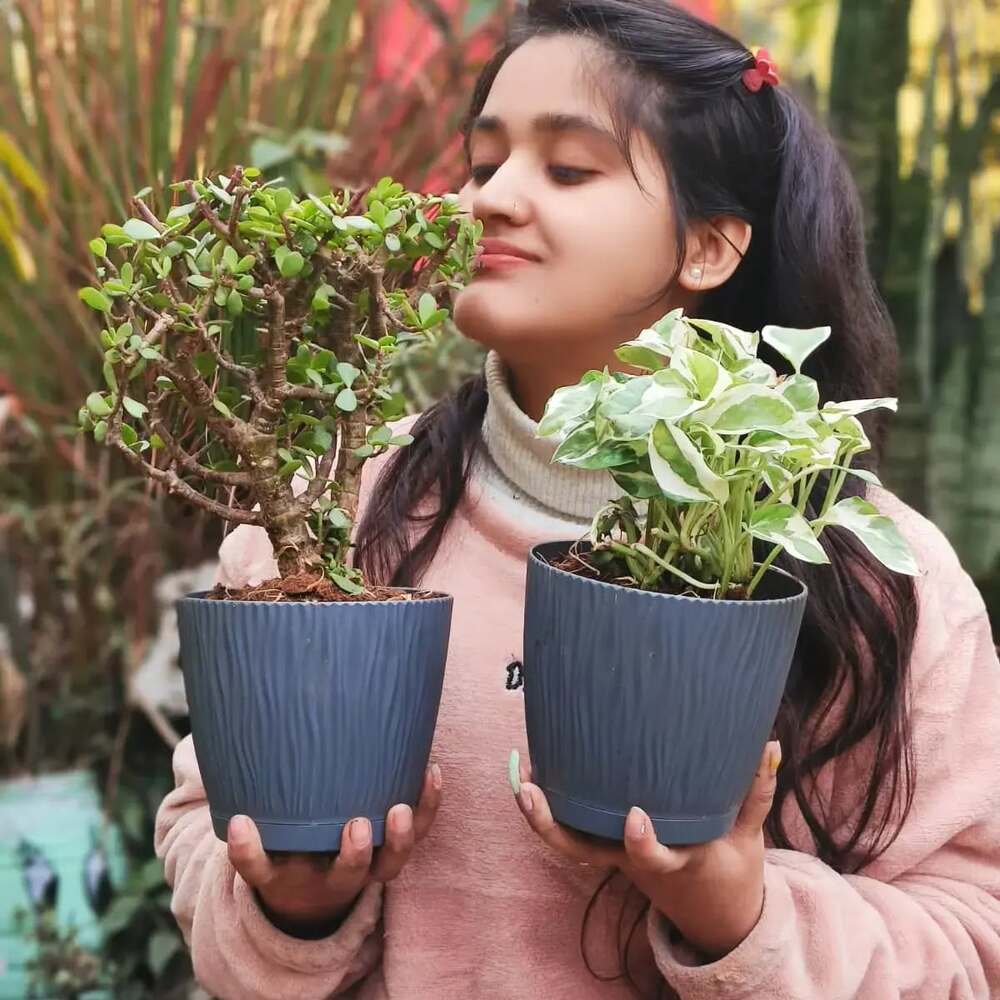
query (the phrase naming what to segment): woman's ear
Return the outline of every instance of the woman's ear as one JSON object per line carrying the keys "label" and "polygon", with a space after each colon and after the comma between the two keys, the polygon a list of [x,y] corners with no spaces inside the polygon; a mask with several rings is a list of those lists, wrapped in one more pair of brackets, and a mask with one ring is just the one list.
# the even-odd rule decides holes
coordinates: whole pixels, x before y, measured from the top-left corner
{"label": "woman's ear", "polygon": [[719,216],[709,220],[699,220],[688,225],[686,254],[678,280],[683,289],[693,292],[703,292],[719,287],[726,282],[739,265],[750,244],[752,228],[748,222],[735,216]]}

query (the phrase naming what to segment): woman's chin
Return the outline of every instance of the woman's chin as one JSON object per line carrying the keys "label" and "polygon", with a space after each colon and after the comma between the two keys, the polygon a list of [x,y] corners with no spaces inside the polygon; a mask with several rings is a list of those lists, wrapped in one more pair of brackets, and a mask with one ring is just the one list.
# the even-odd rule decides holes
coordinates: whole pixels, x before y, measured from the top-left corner
{"label": "woman's chin", "polygon": [[502,294],[495,290],[479,287],[473,282],[459,293],[454,302],[453,317],[455,324],[463,335],[487,348],[494,348],[518,335],[518,325],[513,321],[511,296]]}

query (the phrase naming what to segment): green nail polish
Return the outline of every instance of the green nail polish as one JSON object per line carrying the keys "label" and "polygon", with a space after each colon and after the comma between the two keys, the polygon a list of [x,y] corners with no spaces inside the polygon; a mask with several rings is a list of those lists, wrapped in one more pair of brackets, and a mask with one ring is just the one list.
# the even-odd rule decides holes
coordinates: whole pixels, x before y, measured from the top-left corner
{"label": "green nail polish", "polygon": [[513,749],[510,754],[508,765],[508,776],[510,785],[515,796],[519,795],[521,788],[519,769],[519,750]]}

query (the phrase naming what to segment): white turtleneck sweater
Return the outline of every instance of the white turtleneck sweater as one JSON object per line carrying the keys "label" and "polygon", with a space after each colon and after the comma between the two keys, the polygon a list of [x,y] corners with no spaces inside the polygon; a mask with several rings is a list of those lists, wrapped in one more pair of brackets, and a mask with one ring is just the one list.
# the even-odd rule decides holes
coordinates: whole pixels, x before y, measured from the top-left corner
{"label": "white turtleneck sweater", "polygon": [[[609,475],[549,464],[555,444],[535,438],[536,425],[513,402],[500,358],[491,353],[486,363],[489,394],[481,452],[463,499],[422,584],[454,595],[453,623],[444,688],[432,756],[443,767],[444,799],[435,825],[396,882],[368,887],[337,932],[319,942],[290,938],[269,924],[213,834],[191,739],[181,741],[174,758],[176,786],[158,812],[156,846],[174,891],[173,906],[203,985],[222,1000],[315,1000],[341,994],[365,1000],[622,1000],[635,996],[623,981],[602,982],[588,974],[580,955],[580,920],[603,873],[565,860],[548,850],[524,823],[507,785],[506,762],[511,748],[526,749],[521,691],[508,685],[508,665],[521,658],[525,557],[535,543],[583,536],[596,510],[617,493]],[[785,818],[799,851],[767,851],[765,909],[757,926],[737,950],[703,967],[668,940],[662,919],[653,912],[633,952],[632,968],[655,996],[656,981],[664,978],[683,1000],[890,1000],[968,1000],[1000,996],[1000,752],[995,726],[1000,714],[1000,673],[982,600],[938,529],[889,494],[879,490],[871,498],[900,525],[925,573],[919,583],[922,624],[913,653],[912,739],[918,777],[917,796],[900,838],[862,875],[844,878],[809,855],[811,839],[794,808]],[[269,542],[261,529],[240,527],[229,535],[221,550],[220,580],[232,587],[256,582],[277,573]],[[850,816],[872,751],[864,745],[822,771],[815,788],[828,816]],[[588,954],[598,971],[616,970],[617,891],[598,908],[587,935]],[[377,463],[368,463],[362,493],[370,487]]]}

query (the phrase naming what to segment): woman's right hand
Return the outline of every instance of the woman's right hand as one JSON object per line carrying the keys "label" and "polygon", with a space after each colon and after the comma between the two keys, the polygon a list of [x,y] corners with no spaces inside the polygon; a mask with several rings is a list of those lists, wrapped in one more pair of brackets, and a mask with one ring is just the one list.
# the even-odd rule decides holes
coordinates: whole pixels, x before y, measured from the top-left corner
{"label": "woman's right hand", "polygon": [[248,816],[233,816],[227,832],[228,857],[232,865],[259,897],[269,918],[283,930],[311,937],[310,930],[332,925],[347,914],[357,897],[370,882],[389,882],[398,875],[408,860],[415,843],[423,838],[433,823],[441,797],[441,774],[438,765],[427,769],[420,799],[415,811],[405,804],[394,805],[387,814],[384,845],[373,853],[371,824],[367,818],[356,818],[346,825],[342,834],[340,851],[331,862],[328,854],[264,852],[258,828]]}

